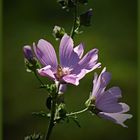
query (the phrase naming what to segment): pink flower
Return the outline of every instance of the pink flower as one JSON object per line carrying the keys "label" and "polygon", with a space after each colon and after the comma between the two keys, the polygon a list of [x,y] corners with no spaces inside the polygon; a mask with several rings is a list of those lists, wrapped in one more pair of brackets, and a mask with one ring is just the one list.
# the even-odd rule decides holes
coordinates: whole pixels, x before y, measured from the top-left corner
{"label": "pink flower", "polygon": [[118,99],[122,97],[121,95],[121,91],[119,87],[113,87],[107,90],[105,90],[105,89],[109,82],[111,78],[111,74],[108,72],[106,72],[106,68],[104,68],[99,76],[96,73],[93,82],[93,88],[92,93],[90,99],[94,102],[95,106],[94,111],[97,115],[105,119],[111,120],[112,121],[117,124],[124,126],[122,127],[127,127],[124,123],[125,120],[132,118],[132,115],[130,114],[125,114],[125,112],[129,111],[129,106],[127,104],[123,103],[119,103],[118,100]]}
{"label": "pink flower", "polygon": [[98,51],[97,49],[93,49],[90,51],[84,56],[83,57],[84,49],[83,44],[78,45],[77,47],[73,48],[74,46],[72,38],[66,34],[61,38],[59,50],[60,63],[58,63],[57,58],[55,51],[53,47],[49,42],[42,39],[40,39],[37,45],[33,44],[34,51],[36,56],[40,62],[41,62],[44,67],[38,70],[38,73],[42,76],[44,76],[50,78],[51,80],[58,81],[62,84],[70,83],[71,84],[77,85],[79,84],[79,80],[83,78],[88,72],[92,71],[97,68],[102,64],[98,63],[97,64],[98,56]]}

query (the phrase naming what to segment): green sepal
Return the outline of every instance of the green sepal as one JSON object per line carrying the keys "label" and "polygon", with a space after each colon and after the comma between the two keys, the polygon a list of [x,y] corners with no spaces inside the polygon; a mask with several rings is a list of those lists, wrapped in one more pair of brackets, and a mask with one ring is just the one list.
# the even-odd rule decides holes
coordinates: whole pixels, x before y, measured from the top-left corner
{"label": "green sepal", "polygon": [[61,118],[65,118],[66,116],[67,111],[66,110],[66,105],[63,103],[61,103],[58,107],[59,117]]}
{"label": "green sepal", "polygon": [[46,85],[46,88],[52,98],[56,98],[57,94],[57,89],[56,84],[52,84],[50,85]]}
{"label": "green sepal", "polygon": [[102,111],[98,109],[97,109],[95,105],[95,101],[96,100],[92,99],[89,98],[85,103],[85,105],[92,114],[98,114],[98,113]]}
{"label": "green sepal", "polygon": [[66,105],[64,103],[60,103],[59,106],[57,103],[56,114],[55,120],[58,124],[59,123],[66,120],[67,119],[66,114],[67,113],[66,109]]}
{"label": "green sepal", "polygon": [[44,84],[39,86],[41,87],[39,88],[45,88],[46,90],[47,86],[48,85]]}
{"label": "green sepal", "polygon": [[36,69],[40,68],[40,66],[37,60],[34,58],[33,59],[29,61],[25,58],[24,63],[25,61],[25,65],[27,72],[32,72],[36,71]]}

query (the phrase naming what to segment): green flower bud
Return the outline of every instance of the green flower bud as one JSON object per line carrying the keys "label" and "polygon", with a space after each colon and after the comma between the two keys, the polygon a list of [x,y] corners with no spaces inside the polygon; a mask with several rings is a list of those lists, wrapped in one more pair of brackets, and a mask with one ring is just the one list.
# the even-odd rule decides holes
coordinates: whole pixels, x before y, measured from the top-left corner
{"label": "green flower bud", "polygon": [[61,39],[65,33],[65,29],[59,26],[54,26],[53,33],[53,35],[55,38],[57,40]]}
{"label": "green flower bud", "polygon": [[88,11],[80,15],[80,25],[86,26],[90,26],[91,24],[91,18],[93,14],[93,10],[91,9],[88,10]]}

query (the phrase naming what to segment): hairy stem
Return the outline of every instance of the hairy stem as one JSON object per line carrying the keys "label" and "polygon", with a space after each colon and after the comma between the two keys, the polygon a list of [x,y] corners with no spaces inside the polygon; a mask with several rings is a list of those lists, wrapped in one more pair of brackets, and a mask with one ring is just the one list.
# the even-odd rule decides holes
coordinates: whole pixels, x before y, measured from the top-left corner
{"label": "hairy stem", "polygon": [[58,85],[56,93],[52,100],[51,107],[51,114],[49,123],[47,132],[46,139],[44,140],[49,140],[50,137],[54,126],[54,121],[56,110],[56,99],[59,91],[60,85],[60,83],[58,83]]}
{"label": "hairy stem", "polygon": [[35,69],[34,74],[37,79],[41,84],[41,85],[45,85],[38,76],[36,71]]}
{"label": "hairy stem", "polygon": [[47,133],[46,138],[46,140],[49,140],[50,136],[52,132],[52,130],[54,126],[54,120],[56,108],[56,104],[55,100],[52,100],[51,111],[51,115],[49,124]]}
{"label": "hairy stem", "polygon": [[73,26],[71,30],[71,38],[73,38],[75,33],[76,26],[77,14],[77,3],[76,1],[74,8],[74,21]]}
{"label": "hairy stem", "polygon": [[66,116],[70,116],[77,115],[83,113],[89,109],[87,108],[84,109],[76,112],[74,112],[67,114],[66,115]]}

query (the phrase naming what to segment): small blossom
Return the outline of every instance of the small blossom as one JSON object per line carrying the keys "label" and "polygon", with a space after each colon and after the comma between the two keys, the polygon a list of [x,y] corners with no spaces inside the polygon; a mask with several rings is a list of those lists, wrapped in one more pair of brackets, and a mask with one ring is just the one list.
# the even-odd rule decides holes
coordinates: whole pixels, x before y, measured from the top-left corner
{"label": "small blossom", "polygon": [[38,73],[42,76],[43,76],[47,77],[56,82],[57,81],[58,81],[62,84],[70,83],[71,84],[77,85],[79,84],[79,80],[83,78],[88,72],[92,71],[97,68],[102,64],[98,63],[97,64],[98,56],[98,51],[97,49],[93,49],[90,51],[84,56],[83,57],[84,48],[83,44],[81,44],[74,48],[72,47],[74,46],[72,38],[66,34],[62,37],[62,38],[60,42],[59,53],[60,61],[59,65],[58,63],[55,51],[52,45],[48,42],[42,39],[40,40],[39,41],[37,45],[33,44],[34,51],[36,56],[40,62],[41,62],[44,67],[38,70]]}
{"label": "small blossom", "polygon": [[91,99],[91,103],[93,103],[95,105],[93,111],[96,114],[100,117],[110,120],[117,124],[124,126],[122,127],[127,127],[124,123],[125,120],[132,118],[132,115],[130,114],[125,114],[125,112],[129,111],[129,106],[127,104],[123,103],[119,103],[118,100],[118,99],[122,97],[121,95],[121,91],[119,87],[113,87],[107,90],[105,90],[105,89],[109,82],[111,78],[111,74],[108,72],[106,72],[106,68],[104,68],[99,76],[99,78],[97,74],[96,73],[93,82],[93,88],[90,99]]}
{"label": "small blossom", "polygon": [[27,72],[30,72],[37,71],[35,70],[39,68],[38,62],[37,64],[37,59],[34,57],[32,49],[29,45],[27,45],[23,47],[23,52],[25,59],[25,64]]}
{"label": "small blossom", "polygon": [[23,49],[24,57],[29,61],[31,61],[33,58],[33,53],[31,47],[28,45],[24,46]]}

